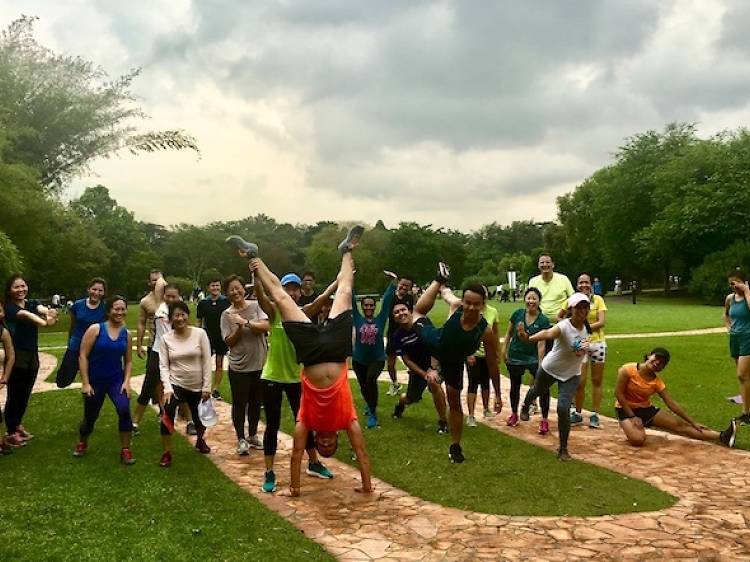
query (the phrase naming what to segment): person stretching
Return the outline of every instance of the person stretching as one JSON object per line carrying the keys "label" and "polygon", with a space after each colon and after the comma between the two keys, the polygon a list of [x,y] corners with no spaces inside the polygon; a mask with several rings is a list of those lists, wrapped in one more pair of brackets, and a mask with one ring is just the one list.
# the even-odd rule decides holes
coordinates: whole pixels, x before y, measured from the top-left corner
{"label": "person stretching", "polygon": [[163,386],[163,413],[160,431],[162,437],[163,453],[159,463],[161,467],[167,468],[172,464],[171,443],[171,433],[174,428],[174,420],[179,403],[186,403],[189,407],[196,430],[197,436],[195,447],[200,453],[208,454],[211,450],[204,440],[205,428],[199,416],[198,406],[202,400],[210,399],[212,381],[211,348],[207,333],[203,330],[189,326],[189,308],[185,302],[178,301],[169,305],[168,317],[171,323],[172,330],[162,335],[159,356],[161,381]]}
{"label": "person stretching", "polygon": [[[646,435],[645,427],[655,426],[693,439],[718,441],[729,448],[734,446],[737,430],[736,420],[732,419],[727,429],[720,432],[698,425],[666,391],[666,386],[658,374],[669,364],[670,352],[663,347],[657,347],[644,356],[643,363],[628,363],[619,368],[615,391],[616,401],[615,406],[620,426],[629,442],[633,446],[645,445]],[[650,399],[653,394],[658,394],[667,406],[676,416],[661,410],[652,405]]]}
{"label": "person stretching", "polygon": [[357,245],[364,230],[360,225],[352,228],[338,247],[342,255],[336,295],[325,323],[315,325],[286,292],[278,279],[257,256],[257,245],[246,243],[240,249],[242,254],[252,257],[249,266],[274,301],[282,318],[283,327],[296,350],[298,362],[303,363],[301,404],[295,428],[291,468],[290,494],[297,497],[300,492],[301,463],[309,431],[315,432],[314,440],[318,453],[325,457],[332,457],[338,445],[338,431],[345,429],[359,462],[362,482],[357,491],[368,493],[372,491],[369,460],[354,406],[348,379],[347,359],[352,353],[352,298],[354,267],[352,251]]}
{"label": "person stretching", "polygon": [[128,466],[135,463],[130,447],[132,424],[129,399],[132,362],[131,351],[131,337],[125,324],[125,318],[127,314],[127,303],[123,296],[114,296],[106,305],[107,321],[90,326],[85,332],[81,345],[79,359],[79,366],[82,382],[81,391],[84,401],[84,416],[79,429],[80,439],[73,452],[74,457],[82,457],[86,454],[88,438],[92,432],[105,398],[109,396],[118,414],[121,446],[120,461]]}
{"label": "person stretching", "polygon": [[[415,306],[413,314],[415,331],[428,347],[431,353],[440,363],[441,375],[445,382],[449,413],[449,425],[452,441],[449,450],[449,459],[454,463],[460,463],[465,460],[460,443],[463,429],[463,415],[460,396],[463,385],[463,375],[465,358],[475,353],[483,342],[490,378],[499,377],[498,364],[498,346],[497,337],[482,314],[486,299],[484,288],[479,284],[472,284],[465,288],[461,299],[456,298],[448,288],[444,286],[449,276],[449,269],[442,261],[438,266],[438,275],[421,296]],[[435,327],[427,316],[440,293],[450,306],[448,319],[441,328]]]}

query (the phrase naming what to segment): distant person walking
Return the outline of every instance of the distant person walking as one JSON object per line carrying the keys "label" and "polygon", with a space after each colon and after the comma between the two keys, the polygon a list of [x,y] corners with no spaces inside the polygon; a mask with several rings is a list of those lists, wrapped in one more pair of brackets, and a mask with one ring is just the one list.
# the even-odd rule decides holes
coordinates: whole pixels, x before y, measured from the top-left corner
{"label": "distant person walking", "polygon": [[741,424],[746,425],[750,424],[750,291],[747,274],[740,270],[730,272],[728,279],[732,292],[725,298],[724,315],[724,323],[729,333],[730,356],[735,360],[742,399],[742,413],[738,419]]}

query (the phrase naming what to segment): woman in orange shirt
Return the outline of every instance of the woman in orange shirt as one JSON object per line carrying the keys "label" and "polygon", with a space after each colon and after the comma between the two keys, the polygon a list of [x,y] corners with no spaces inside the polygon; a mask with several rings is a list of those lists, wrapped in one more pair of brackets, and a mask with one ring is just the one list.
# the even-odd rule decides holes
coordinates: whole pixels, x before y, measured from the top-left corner
{"label": "woman in orange shirt", "polygon": [[[669,351],[658,346],[645,356],[643,362],[625,364],[619,369],[615,392],[616,400],[615,407],[621,427],[631,445],[640,446],[645,443],[646,435],[645,428],[652,425],[693,439],[719,441],[727,447],[734,447],[737,429],[735,419],[731,420],[728,428],[720,432],[698,425],[667,392],[664,383],[658,375],[667,365],[670,359]],[[675,415],[663,411],[653,405],[650,400],[652,394],[658,394],[667,406]]]}

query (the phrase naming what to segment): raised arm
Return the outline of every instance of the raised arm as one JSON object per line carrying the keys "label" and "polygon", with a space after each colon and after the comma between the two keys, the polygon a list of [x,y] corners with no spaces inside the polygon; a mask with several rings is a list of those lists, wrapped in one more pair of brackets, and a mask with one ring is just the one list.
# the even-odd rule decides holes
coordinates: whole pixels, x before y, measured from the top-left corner
{"label": "raised arm", "polygon": [[310,318],[317,316],[325,303],[326,303],[335,292],[339,282],[336,280],[326,288],[324,292],[320,295],[312,302],[302,307],[303,312]]}
{"label": "raised arm", "polygon": [[394,283],[390,283],[383,294],[383,298],[380,312],[378,314],[378,320],[382,320],[383,325],[390,316],[393,308],[393,304],[395,296],[396,286]]}
{"label": "raised arm", "polygon": [[26,322],[32,323],[40,327],[52,325],[55,323],[55,319],[49,324],[49,318],[45,318],[37,314],[24,310],[19,310],[16,315],[16,319]]}
{"label": "raised arm", "polygon": [[264,286],[259,276],[255,278],[254,290],[259,306],[268,317],[270,323],[275,322],[276,308],[275,306],[266,293]]}
{"label": "raised arm", "polygon": [[157,280],[153,290],[157,306],[161,304],[164,300],[164,294],[167,283],[166,279],[160,274]]}

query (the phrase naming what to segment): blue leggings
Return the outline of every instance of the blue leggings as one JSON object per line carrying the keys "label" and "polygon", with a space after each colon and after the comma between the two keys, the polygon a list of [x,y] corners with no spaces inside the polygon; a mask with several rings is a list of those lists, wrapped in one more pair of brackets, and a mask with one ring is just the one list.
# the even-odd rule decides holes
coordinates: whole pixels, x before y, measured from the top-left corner
{"label": "blue leggings", "polygon": [[93,381],[90,383],[94,392],[93,396],[88,396],[84,395],[84,416],[79,429],[80,436],[82,440],[93,432],[94,426],[98,417],[106,396],[109,396],[117,412],[119,419],[118,427],[120,432],[128,432],[132,431],[132,420],[130,410],[130,403],[128,397],[121,389],[123,383],[122,379],[105,381]]}

